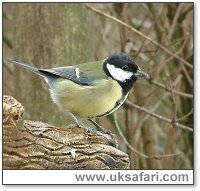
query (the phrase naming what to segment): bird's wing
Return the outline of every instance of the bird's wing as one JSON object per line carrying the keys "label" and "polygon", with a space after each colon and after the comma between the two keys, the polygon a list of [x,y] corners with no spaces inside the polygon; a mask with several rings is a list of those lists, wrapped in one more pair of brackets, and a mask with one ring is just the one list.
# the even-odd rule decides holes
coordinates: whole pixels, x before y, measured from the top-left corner
{"label": "bird's wing", "polygon": [[61,68],[45,69],[38,69],[42,72],[48,73],[61,78],[70,80],[74,82],[75,83],[82,85],[91,85],[92,82],[89,79],[89,78],[82,73],[78,73],[75,68],[71,68],[63,67],[65,68]]}
{"label": "bird's wing", "polygon": [[[49,69],[39,69],[39,71],[51,74],[62,78],[70,80],[80,85],[85,85],[87,86],[92,85],[98,80],[101,78],[105,77],[105,75],[106,74],[102,73],[102,62],[93,62],[89,63],[86,63],[72,66],[66,67],[61,67]],[[98,72],[95,72],[96,70]],[[95,68],[95,71],[94,70]]]}

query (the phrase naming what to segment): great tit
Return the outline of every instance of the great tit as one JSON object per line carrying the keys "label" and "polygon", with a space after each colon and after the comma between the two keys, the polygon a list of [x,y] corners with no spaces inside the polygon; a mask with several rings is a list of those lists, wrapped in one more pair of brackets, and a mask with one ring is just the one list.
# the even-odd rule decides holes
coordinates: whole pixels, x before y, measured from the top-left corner
{"label": "great tit", "polygon": [[57,104],[60,109],[69,112],[78,124],[77,116],[79,118],[87,118],[89,119],[97,117],[101,117],[109,114],[113,112],[121,106],[126,99],[133,85],[136,81],[138,77],[149,77],[149,75],[141,70],[138,66],[128,55],[124,54],[113,54],[105,59],[100,61],[85,63],[77,65],[47,69],[42,69],[17,61],[10,61],[10,62],[21,66],[43,77],[49,86],[49,90],[51,95],[52,100]]}

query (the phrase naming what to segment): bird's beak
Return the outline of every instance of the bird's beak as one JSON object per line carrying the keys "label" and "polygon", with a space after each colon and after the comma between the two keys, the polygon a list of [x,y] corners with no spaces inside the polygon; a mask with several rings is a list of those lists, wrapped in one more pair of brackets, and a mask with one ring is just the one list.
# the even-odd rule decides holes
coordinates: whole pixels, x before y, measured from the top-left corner
{"label": "bird's beak", "polygon": [[136,77],[144,77],[148,79],[151,77],[146,73],[140,70],[136,70],[138,71],[133,75]]}

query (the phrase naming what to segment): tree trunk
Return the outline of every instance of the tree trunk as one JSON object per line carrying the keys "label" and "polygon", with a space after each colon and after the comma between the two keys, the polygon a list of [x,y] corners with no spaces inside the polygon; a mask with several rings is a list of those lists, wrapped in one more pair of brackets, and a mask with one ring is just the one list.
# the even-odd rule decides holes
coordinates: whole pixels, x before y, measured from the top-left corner
{"label": "tree trunk", "polygon": [[[94,41],[92,37],[93,33],[92,13],[88,12],[84,5],[85,4],[65,3],[17,3],[9,5],[14,7],[12,13],[14,26],[13,31],[13,45],[14,59],[40,67],[47,68],[77,64],[93,60],[94,50]],[[60,112],[52,102],[48,91],[48,87],[43,79],[32,73],[16,66],[15,67],[13,83],[14,81],[14,96],[23,103],[28,112],[26,116],[28,119],[31,115],[32,119],[45,121],[59,126],[69,124],[66,113]]]}

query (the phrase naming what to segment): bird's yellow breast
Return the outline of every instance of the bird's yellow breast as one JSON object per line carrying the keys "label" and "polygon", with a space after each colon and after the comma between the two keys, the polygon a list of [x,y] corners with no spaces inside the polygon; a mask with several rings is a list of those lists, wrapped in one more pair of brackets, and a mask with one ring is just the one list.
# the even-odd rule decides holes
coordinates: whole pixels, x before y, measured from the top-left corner
{"label": "bird's yellow breast", "polygon": [[69,111],[81,117],[87,118],[92,117],[94,117],[102,115],[112,110],[115,106],[117,101],[119,101],[122,97],[122,93],[121,89],[119,85],[116,81],[110,79],[110,80],[105,79],[100,82],[102,83],[97,83],[93,86],[82,86],[74,83],[68,80],[62,80],[58,82],[55,83],[51,90],[51,94],[52,98],[54,101],[60,108],[66,110],[64,111]]}

